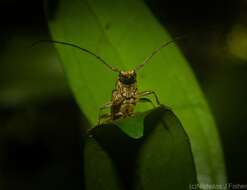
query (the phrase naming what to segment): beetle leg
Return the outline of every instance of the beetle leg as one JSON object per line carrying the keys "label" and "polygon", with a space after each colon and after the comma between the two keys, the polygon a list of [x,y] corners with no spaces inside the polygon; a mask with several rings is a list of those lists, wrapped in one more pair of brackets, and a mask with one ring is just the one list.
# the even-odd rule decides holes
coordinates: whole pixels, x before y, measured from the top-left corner
{"label": "beetle leg", "polygon": [[155,98],[157,104],[160,105],[160,103],[158,97],[154,91],[144,91],[137,93],[137,96],[139,99],[146,96],[153,95]]}
{"label": "beetle leg", "polygon": [[138,101],[141,102],[146,102],[150,103],[154,108],[155,106],[152,100],[151,100],[147,98],[139,98]]}
{"label": "beetle leg", "polygon": [[124,114],[121,112],[119,112],[114,115],[118,118],[119,118],[123,116]]}
{"label": "beetle leg", "polygon": [[111,108],[112,106],[112,102],[109,102],[105,104],[101,107],[99,109],[98,124],[99,125],[102,118],[106,118],[111,116],[111,114],[110,113],[106,114],[102,114],[102,111],[105,109]]}

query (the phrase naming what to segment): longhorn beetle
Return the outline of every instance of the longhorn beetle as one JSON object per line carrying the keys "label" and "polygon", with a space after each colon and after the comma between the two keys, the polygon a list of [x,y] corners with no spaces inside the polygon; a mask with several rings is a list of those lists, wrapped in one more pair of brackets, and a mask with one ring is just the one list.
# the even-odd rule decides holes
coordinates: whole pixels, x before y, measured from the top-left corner
{"label": "longhorn beetle", "polygon": [[[118,79],[116,82],[115,88],[112,92],[112,97],[111,101],[107,103],[100,107],[98,120],[98,124],[101,124],[101,119],[110,120],[114,120],[127,117],[128,116],[132,116],[134,113],[134,108],[137,102],[144,101],[152,103],[154,105],[152,101],[144,97],[151,95],[153,95],[156,101],[157,105],[161,105],[160,104],[158,97],[154,91],[148,90],[139,92],[137,88],[136,76],[137,72],[149,62],[153,56],[157,54],[163,48],[177,40],[182,37],[178,37],[173,40],[164,43],[153,51],[141,64],[137,65],[133,70],[123,71],[117,68],[112,66],[99,56],[89,50],[74,44],[66,42],[51,40],[42,40],[38,41],[33,44],[34,45],[41,42],[47,42],[64,45],[76,48],[91,55],[95,57],[109,69],[119,74]],[[110,108],[110,113],[106,114],[101,114],[102,110]]]}

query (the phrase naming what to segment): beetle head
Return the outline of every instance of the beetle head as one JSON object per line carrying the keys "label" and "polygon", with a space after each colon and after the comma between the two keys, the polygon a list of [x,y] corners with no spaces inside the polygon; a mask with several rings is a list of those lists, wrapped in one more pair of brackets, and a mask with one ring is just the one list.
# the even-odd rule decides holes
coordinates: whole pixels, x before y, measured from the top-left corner
{"label": "beetle head", "polygon": [[132,84],[136,82],[136,74],[135,70],[130,70],[128,71],[123,71],[119,72],[119,81],[123,83],[124,84],[128,85]]}

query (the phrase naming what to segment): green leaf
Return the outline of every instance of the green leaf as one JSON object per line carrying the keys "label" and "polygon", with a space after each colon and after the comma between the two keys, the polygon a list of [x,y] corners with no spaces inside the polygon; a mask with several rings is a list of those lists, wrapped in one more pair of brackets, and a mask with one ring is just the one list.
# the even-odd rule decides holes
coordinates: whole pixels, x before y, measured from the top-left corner
{"label": "green leaf", "polygon": [[134,116],[122,119],[115,121],[113,121],[113,123],[129,136],[133,138],[137,139],[142,137],[144,133],[144,121],[147,115],[148,114],[149,114],[151,110],[137,114],[134,115]]}
{"label": "green leaf", "polygon": [[[130,138],[127,134],[114,125],[105,125],[97,127],[91,130],[92,137],[91,147],[98,145],[98,149],[92,148],[86,148],[91,150],[91,154],[87,156],[85,160],[91,160],[85,163],[85,167],[91,166],[91,170],[87,169],[85,173],[86,176],[92,176],[85,179],[90,179],[94,182],[89,184],[97,184],[98,181],[104,177],[109,176],[109,168],[113,168],[115,168],[115,179],[121,179],[124,189],[138,189],[149,190],[153,189],[158,190],[168,189],[181,190],[190,190],[190,184],[197,184],[196,173],[190,146],[189,140],[179,121],[173,113],[163,107],[160,107],[150,112],[137,115],[135,120],[143,121],[143,115],[145,115],[145,131],[143,136],[137,139]],[[100,185],[104,187],[110,181],[106,179],[104,184]],[[106,157],[102,158],[102,154],[107,155],[108,159]],[[110,165],[105,163],[107,159],[109,163],[113,163]]]}
{"label": "green leaf", "polygon": [[112,162],[109,156],[104,151],[97,143],[94,139],[89,138],[86,141],[84,149],[84,173],[85,177],[84,181],[86,190],[98,190],[96,189],[105,190],[119,190],[123,189],[121,182],[119,178],[116,174],[117,173],[113,163]]}
{"label": "green leaf", "polygon": [[[139,64],[158,46],[171,39],[167,32],[158,22],[144,3],[138,0],[74,0],[70,1],[60,0],[56,3],[48,5],[49,14],[48,15],[50,29],[53,39],[74,43],[84,48],[86,48],[96,53],[109,63],[124,70],[130,69]],[[182,54],[175,45],[171,45],[164,49],[152,59],[153,60],[137,73],[139,90],[154,90],[158,95],[162,104],[167,105],[175,112],[189,136],[192,146],[192,150],[195,161],[198,178],[200,183],[215,184],[225,183],[225,172],[223,156],[218,135],[214,121],[204,97],[186,60]],[[57,46],[58,51],[68,77],[70,85],[73,91],[80,108],[84,112],[92,126],[97,123],[99,107],[110,100],[112,90],[118,75],[110,71],[106,67],[93,57],[70,47]],[[147,109],[142,108],[141,111],[146,111]]]}

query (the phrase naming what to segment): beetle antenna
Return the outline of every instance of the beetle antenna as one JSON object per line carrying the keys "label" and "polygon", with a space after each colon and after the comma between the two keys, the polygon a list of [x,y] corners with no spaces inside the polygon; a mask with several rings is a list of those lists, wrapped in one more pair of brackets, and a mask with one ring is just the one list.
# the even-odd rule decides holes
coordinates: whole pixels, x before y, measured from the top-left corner
{"label": "beetle antenna", "polygon": [[115,72],[119,72],[121,71],[117,68],[113,67],[105,61],[99,56],[89,50],[86,49],[74,44],[66,42],[51,40],[40,40],[35,42],[31,45],[34,46],[40,43],[49,43],[60,44],[76,48],[91,55],[92,55],[100,61],[102,62],[100,63],[102,63],[111,70]]}
{"label": "beetle antenna", "polygon": [[175,42],[176,41],[181,39],[185,37],[184,36],[181,36],[177,37],[170,41],[164,43],[153,51],[143,62],[143,63],[137,66],[136,66],[135,70],[138,71],[140,69],[150,61],[152,57],[158,53],[165,47],[170,44]]}

